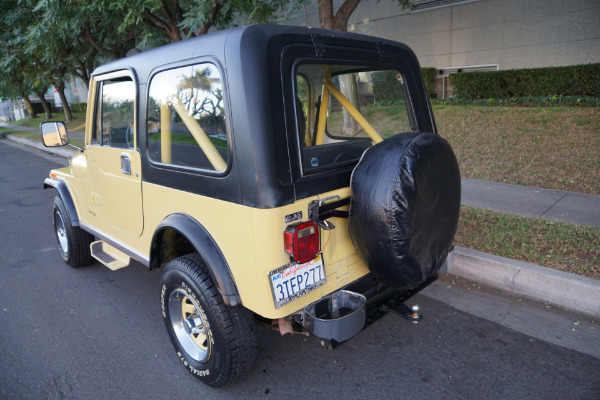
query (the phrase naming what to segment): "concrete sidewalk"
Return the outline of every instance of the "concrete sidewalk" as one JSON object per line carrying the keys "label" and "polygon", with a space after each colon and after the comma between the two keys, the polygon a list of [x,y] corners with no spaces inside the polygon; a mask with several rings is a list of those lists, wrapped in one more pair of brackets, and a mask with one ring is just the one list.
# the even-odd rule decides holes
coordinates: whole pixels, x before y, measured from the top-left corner
{"label": "concrete sidewalk", "polygon": [[[449,256],[445,272],[482,283],[515,294],[529,297],[545,302],[591,315],[600,318],[600,281],[552,269],[463,248],[457,247]],[[462,204],[510,214],[529,216],[570,223],[600,227],[600,196],[575,193],[467,179],[462,179]],[[68,157],[77,151],[70,148],[46,148],[41,143],[25,139],[15,135],[7,135],[8,139],[57,155]],[[8,126],[16,130],[12,124]]]}
{"label": "concrete sidewalk", "polygon": [[600,227],[600,196],[531,187],[468,179],[462,179],[462,204],[487,209],[504,213],[541,218],[556,221],[561,221],[574,224]]}

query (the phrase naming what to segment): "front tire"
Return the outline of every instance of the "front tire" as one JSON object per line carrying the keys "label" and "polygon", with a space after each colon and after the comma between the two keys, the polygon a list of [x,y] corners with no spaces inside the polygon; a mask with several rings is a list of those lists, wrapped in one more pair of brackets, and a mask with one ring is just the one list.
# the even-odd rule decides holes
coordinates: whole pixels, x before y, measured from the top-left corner
{"label": "front tire", "polygon": [[162,313],[167,330],[178,356],[188,371],[210,387],[221,387],[228,383],[248,369],[256,359],[257,351],[257,332],[252,313],[241,307],[231,307],[224,304],[222,297],[213,282],[204,263],[198,254],[190,254],[173,260],[167,264],[161,277],[161,301]]}
{"label": "front tire", "polygon": [[70,217],[67,211],[63,201],[58,195],[54,200],[52,213],[53,217],[54,229],[55,235],[63,260],[73,268],[79,268],[91,264],[94,260],[91,255],[90,246],[94,239],[92,235],[78,227],[72,226]]}

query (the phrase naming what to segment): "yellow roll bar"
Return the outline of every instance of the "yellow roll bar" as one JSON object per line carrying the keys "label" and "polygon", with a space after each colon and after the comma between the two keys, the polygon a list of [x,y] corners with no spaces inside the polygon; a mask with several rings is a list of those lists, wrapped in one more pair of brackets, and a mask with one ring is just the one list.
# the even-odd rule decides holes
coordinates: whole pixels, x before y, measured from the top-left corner
{"label": "yellow roll bar", "polygon": [[322,90],[321,102],[320,107],[318,123],[316,136],[315,145],[319,145],[323,144],[327,116],[327,112],[329,103],[329,92],[326,84],[324,84]]}
{"label": "yellow roll bar", "polygon": [[201,148],[216,171],[224,171],[227,167],[227,165],[214,145],[204,131],[196,119],[189,115],[179,97],[174,95],[170,97],[170,101],[173,107],[177,112],[182,120]]}
{"label": "yellow roll bar", "polygon": [[161,122],[160,126],[161,130],[161,162],[169,164],[172,162],[171,141],[171,119],[172,113],[171,109],[168,104],[163,104],[160,108],[160,120]]}
{"label": "yellow roll bar", "polygon": [[307,90],[307,99],[306,106],[307,104],[306,115],[305,138],[305,146],[312,146],[311,128],[312,110],[312,94],[310,84],[306,78]]}
{"label": "yellow roll bar", "polygon": [[323,84],[328,88],[331,93],[342,105],[347,111],[356,121],[367,134],[375,143],[379,143],[383,141],[382,137],[378,133],[354,106],[333,84],[329,79]]}
{"label": "yellow roll bar", "polygon": [[335,86],[331,81],[331,73],[329,67],[326,65],[322,65],[324,78],[318,124],[317,128],[316,145],[323,144],[329,99],[329,93],[331,93],[340,103],[375,143],[379,143],[383,141],[382,137],[378,133],[354,106]]}

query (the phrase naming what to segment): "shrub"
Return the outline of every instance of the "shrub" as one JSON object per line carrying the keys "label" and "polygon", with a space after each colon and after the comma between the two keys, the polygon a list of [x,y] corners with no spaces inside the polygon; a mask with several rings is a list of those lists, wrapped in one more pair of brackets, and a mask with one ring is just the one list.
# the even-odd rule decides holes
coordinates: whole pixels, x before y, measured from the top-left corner
{"label": "shrub", "polygon": [[398,79],[398,72],[390,70],[391,71],[373,72],[372,76],[374,101],[378,103],[384,103],[393,102],[404,97],[403,90],[403,84]]}
{"label": "shrub", "polygon": [[36,114],[44,114],[45,112],[41,103],[41,102],[31,102],[33,109]]}
{"label": "shrub", "polygon": [[450,82],[454,87],[456,95],[461,98],[472,99],[527,97],[560,96],[600,96],[600,63],[594,64],[560,67],[552,67],[546,68],[480,72],[458,73],[450,75]]}
{"label": "shrub", "polygon": [[540,96],[538,97],[529,96],[525,97],[501,98],[472,99],[457,97],[453,97],[445,99],[431,99],[431,104],[450,105],[458,105],[463,106],[468,105],[487,106],[511,106],[532,107],[555,106],[567,106],[590,107],[600,107],[600,96]]}
{"label": "shrub", "polygon": [[87,103],[72,103],[70,104],[71,108],[71,111],[74,112],[81,113],[85,113],[87,109]]}
{"label": "shrub", "polygon": [[[404,97],[402,84],[398,79],[398,72],[390,70],[391,71],[374,72],[372,75],[374,101],[377,103],[384,103],[395,102]],[[438,71],[434,68],[422,68],[422,71],[427,92],[431,96],[435,74]]]}
{"label": "shrub", "polygon": [[432,67],[425,67],[427,68],[422,68],[422,71],[427,92],[430,97],[433,97],[433,86],[435,77],[437,73],[437,69]]}

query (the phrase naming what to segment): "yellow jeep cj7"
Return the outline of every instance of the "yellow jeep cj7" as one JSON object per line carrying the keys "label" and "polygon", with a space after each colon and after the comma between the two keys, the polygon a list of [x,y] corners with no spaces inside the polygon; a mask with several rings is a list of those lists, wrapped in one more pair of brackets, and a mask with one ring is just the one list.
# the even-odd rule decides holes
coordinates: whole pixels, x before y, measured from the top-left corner
{"label": "yellow jeep cj7", "polygon": [[[98,261],[115,270],[137,262],[150,269],[161,268],[160,304],[167,331],[184,366],[206,384],[217,387],[224,385],[249,368],[257,354],[257,321],[275,323],[282,332],[308,331],[332,347],[361,332],[370,311],[393,310],[416,322],[420,319],[417,308],[410,309],[401,302],[435,278],[450,252],[457,225],[460,202],[460,177],[457,162],[450,145],[438,135],[418,61],[411,49],[397,42],[355,34],[299,27],[254,25],[227,30],[143,52],[96,68],[90,83],[84,148],[71,158],[69,167],[51,171],[43,186],[58,190],[53,207],[55,233],[64,262],[76,268]],[[65,124],[52,122],[40,125],[45,146],[69,146]]]}

